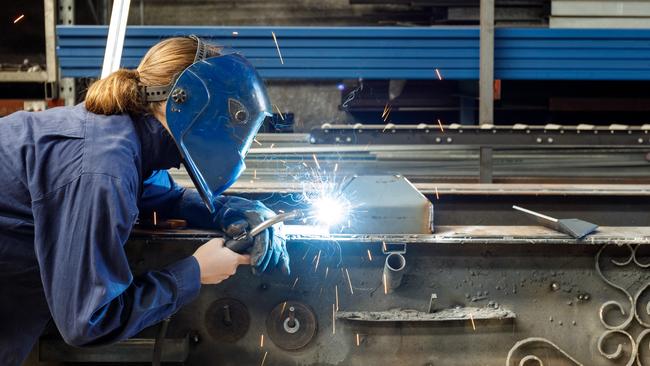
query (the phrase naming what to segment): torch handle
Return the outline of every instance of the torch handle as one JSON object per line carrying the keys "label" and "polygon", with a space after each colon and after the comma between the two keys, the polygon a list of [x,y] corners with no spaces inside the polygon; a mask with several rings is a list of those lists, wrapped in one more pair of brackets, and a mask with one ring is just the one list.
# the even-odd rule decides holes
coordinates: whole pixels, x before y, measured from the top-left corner
{"label": "torch handle", "polygon": [[287,220],[304,218],[306,212],[302,210],[295,210],[285,213],[277,214],[277,215],[266,220],[254,227],[248,232],[244,232],[238,236],[226,242],[224,246],[240,254],[245,252],[254,242],[248,238],[253,238],[263,231],[276,224]]}

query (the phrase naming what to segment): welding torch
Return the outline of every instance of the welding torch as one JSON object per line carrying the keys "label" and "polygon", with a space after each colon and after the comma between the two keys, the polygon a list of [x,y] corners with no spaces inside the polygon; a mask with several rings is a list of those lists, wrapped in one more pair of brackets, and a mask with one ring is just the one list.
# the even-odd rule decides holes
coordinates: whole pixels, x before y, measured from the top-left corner
{"label": "welding torch", "polygon": [[299,220],[305,218],[311,210],[294,210],[289,212],[278,214],[266,220],[254,227],[248,232],[244,231],[244,232],[225,243],[225,246],[235,252],[242,254],[252,245],[252,241],[248,239],[254,238],[254,237],[270,227],[281,222],[294,219]]}

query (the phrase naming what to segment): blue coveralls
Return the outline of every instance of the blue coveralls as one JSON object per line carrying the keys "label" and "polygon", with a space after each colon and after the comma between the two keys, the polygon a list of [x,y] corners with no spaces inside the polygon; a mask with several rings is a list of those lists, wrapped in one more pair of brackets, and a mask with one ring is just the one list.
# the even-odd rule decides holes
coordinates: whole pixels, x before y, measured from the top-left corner
{"label": "blue coveralls", "polygon": [[127,338],[165,318],[196,297],[200,287],[200,271],[195,258],[191,256],[158,271],[150,271],[136,279],[131,273],[123,247],[140,211],[156,209],[162,216],[186,218],[194,225],[209,226],[209,214],[195,190],[184,190],[174,184],[165,169],[179,165],[180,157],[172,139],[154,117],[132,118],[127,115],[102,116],[90,113],[81,104],[74,107],[63,107],[35,113],[19,112],[0,119],[0,366],[20,365],[51,317],[66,342],[75,345],[99,344]]}

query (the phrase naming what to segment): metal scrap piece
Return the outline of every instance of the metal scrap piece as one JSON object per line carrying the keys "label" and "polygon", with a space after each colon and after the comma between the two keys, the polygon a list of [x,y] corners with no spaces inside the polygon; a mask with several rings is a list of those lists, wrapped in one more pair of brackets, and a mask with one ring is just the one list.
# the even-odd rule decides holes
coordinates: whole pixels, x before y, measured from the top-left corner
{"label": "metal scrap piece", "polygon": [[456,321],[467,320],[471,318],[475,320],[493,320],[512,319],[516,318],[516,314],[512,311],[504,308],[472,307],[459,307],[441,310],[433,313],[428,313],[410,309],[393,309],[386,311],[341,311],[336,313],[336,318],[350,321],[373,322],[429,322]]}

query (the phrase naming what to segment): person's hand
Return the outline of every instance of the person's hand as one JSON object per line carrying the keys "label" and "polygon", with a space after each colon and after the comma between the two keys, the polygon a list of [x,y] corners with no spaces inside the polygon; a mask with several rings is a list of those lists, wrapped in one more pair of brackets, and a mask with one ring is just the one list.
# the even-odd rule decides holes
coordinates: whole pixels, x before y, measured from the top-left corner
{"label": "person's hand", "polygon": [[[217,219],[223,232],[230,238],[236,238],[266,220],[276,215],[274,212],[258,201],[253,201],[238,197],[223,197],[222,206],[217,215]],[[279,223],[269,228],[252,238],[247,238],[250,242],[246,251],[250,253],[251,263],[255,272],[263,272],[279,266],[286,275],[290,274],[289,257],[286,247],[286,240],[283,233],[283,224]]]}
{"label": "person's hand", "polygon": [[209,241],[198,248],[193,255],[199,263],[201,279],[201,284],[217,284],[235,274],[239,265],[247,265],[251,263],[250,256],[238,254],[232,251],[224,246],[224,239],[220,238],[216,238]]}

